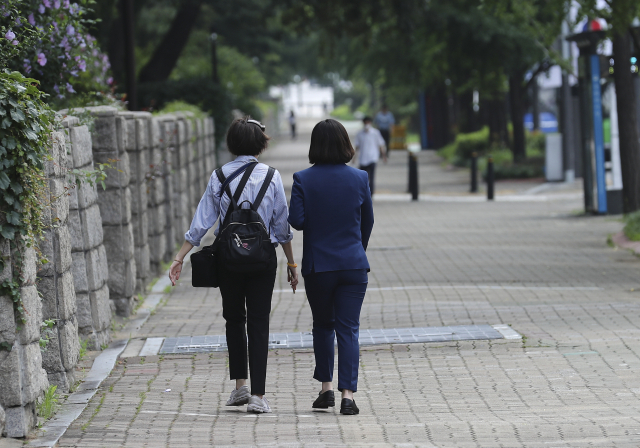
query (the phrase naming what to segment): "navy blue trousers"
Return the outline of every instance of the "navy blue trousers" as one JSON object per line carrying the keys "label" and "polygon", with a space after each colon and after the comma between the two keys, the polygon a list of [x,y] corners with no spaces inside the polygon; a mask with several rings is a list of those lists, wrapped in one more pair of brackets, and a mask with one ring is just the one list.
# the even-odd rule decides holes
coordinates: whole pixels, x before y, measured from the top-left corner
{"label": "navy blue trousers", "polygon": [[359,359],[359,318],[368,282],[368,276],[365,269],[313,273],[304,276],[306,294],[313,314],[313,336],[314,352],[316,363],[314,378],[321,382],[329,382],[333,381],[334,361],[334,338],[337,338],[338,348],[338,388],[357,391]]}

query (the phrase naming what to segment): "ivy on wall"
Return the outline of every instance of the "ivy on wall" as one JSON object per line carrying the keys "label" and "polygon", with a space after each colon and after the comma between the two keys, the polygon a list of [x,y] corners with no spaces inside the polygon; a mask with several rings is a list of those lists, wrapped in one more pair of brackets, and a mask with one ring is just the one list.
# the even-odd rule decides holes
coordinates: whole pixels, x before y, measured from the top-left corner
{"label": "ivy on wall", "polygon": [[[47,159],[51,133],[54,123],[54,113],[43,101],[44,94],[38,89],[38,80],[24,77],[20,72],[0,71],[0,236],[11,243],[11,251],[15,257],[12,278],[6,280],[0,284],[0,294],[8,296],[12,298],[18,319],[24,323],[24,309],[21,302],[19,290],[22,271],[22,252],[24,248],[34,246],[43,233],[44,227],[42,216],[44,208],[49,204],[45,199],[46,181],[43,162]],[[0,257],[0,272],[4,269],[7,260]]]}

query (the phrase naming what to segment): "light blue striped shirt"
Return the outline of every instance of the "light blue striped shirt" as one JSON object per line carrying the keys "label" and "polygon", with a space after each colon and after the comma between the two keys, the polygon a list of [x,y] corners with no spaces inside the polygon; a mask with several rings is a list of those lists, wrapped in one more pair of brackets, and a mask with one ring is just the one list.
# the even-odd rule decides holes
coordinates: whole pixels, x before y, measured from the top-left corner
{"label": "light blue striped shirt", "polygon": [[[211,176],[204,194],[198,206],[189,230],[185,235],[186,241],[198,247],[202,238],[218,219],[223,222],[230,204],[230,199],[226,193],[220,196],[221,183],[214,171]],[[288,209],[286,197],[280,173],[276,170],[269,187],[258,209],[259,214],[269,229],[271,240],[274,244],[290,242],[294,237],[288,222]],[[238,204],[246,200],[253,202],[261,187],[268,171],[268,166],[260,163],[254,169],[240,197]],[[226,164],[221,168],[226,178],[244,164],[257,160],[253,156],[238,156],[235,160]],[[230,191],[234,194],[243,175],[238,175],[230,184]],[[221,223],[213,234],[218,235]],[[244,204],[243,208],[248,208],[249,204]]]}

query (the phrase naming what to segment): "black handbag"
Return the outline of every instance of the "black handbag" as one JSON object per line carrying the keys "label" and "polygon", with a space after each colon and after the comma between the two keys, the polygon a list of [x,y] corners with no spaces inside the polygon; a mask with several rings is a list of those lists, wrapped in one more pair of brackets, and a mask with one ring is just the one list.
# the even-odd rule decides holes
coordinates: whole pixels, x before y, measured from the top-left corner
{"label": "black handbag", "polygon": [[[218,257],[219,236],[212,245],[203,247],[200,251],[193,253],[190,257],[192,269],[192,287],[211,287],[216,288],[219,286],[217,261]],[[248,168],[257,165],[257,162],[245,164],[245,165],[237,170],[225,179],[221,169],[215,171],[222,183],[221,188],[221,193],[228,189],[229,183],[236,177]],[[240,185],[241,189],[237,192],[238,198],[247,181],[249,176],[245,176],[242,180]],[[220,227],[224,228],[224,224]]]}
{"label": "black handbag", "polygon": [[219,286],[218,275],[216,249],[216,244],[215,241],[212,245],[203,247],[200,251],[193,253],[190,257],[192,269],[192,287],[211,287],[215,288]]}

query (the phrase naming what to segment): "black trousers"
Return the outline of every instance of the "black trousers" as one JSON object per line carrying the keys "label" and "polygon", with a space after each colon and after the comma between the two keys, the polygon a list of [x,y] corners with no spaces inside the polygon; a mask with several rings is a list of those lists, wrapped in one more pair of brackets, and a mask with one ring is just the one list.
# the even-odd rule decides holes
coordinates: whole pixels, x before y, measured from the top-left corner
{"label": "black trousers", "polygon": [[371,163],[371,164],[363,166],[361,164],[360,169],[367,172],[369,180],[369,186],[371,194],[372,196],[374,193],[374,178],[376,163]]}
{"label": "black trousers", "polygon": [[263,395],[265,391],[266,374],[268,353],[269,321],[272,297],[276,276],[277,260],[274,247],[273,256],[266,271],[258,274],[236,273],[228,271],[223,266],[219,268],[219,286],[222,297],[223,315],[226,322],[226,334],[229,356],[230,379],[249,379],[247,366],[251,375],[251,394],[256,395]]}
{"label": "black trousers", "polygon": [[388,129],[379,129],[381,136],[382,136],[386,146],[386,153],[387,157],[389,155],[390,135],[390,130]]}

